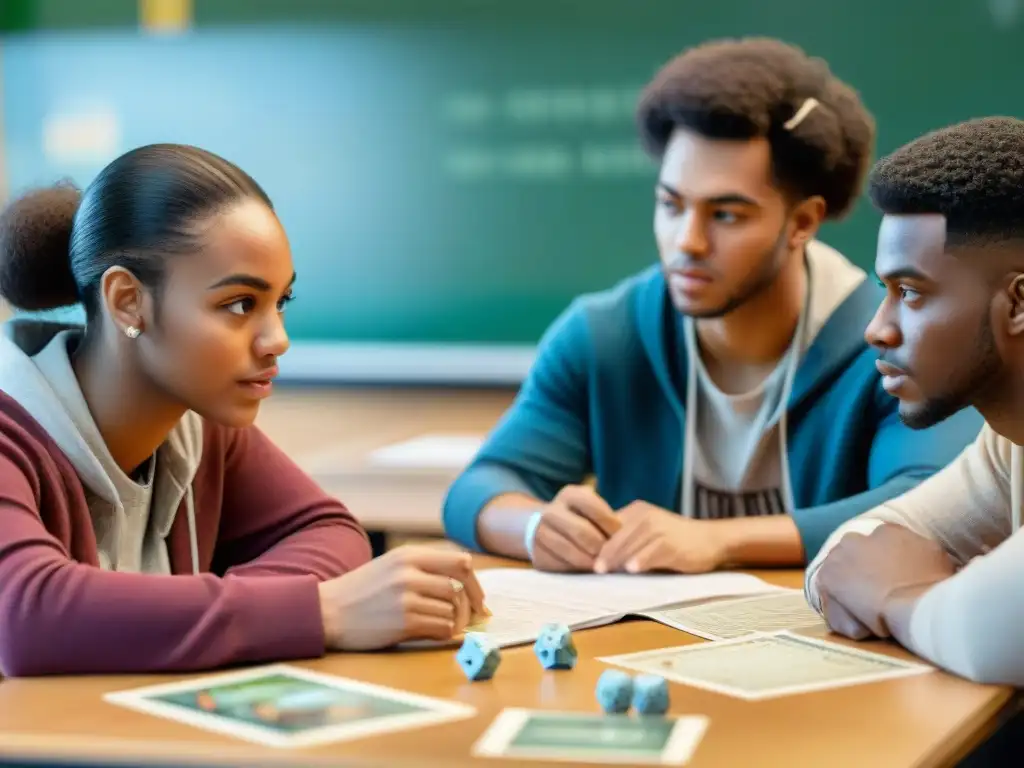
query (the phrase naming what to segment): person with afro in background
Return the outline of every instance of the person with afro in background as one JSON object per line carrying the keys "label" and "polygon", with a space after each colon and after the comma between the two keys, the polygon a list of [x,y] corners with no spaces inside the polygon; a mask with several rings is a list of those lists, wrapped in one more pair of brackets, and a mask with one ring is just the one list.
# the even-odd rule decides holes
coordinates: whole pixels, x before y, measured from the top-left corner
{"label": "person with afro in background", "polygon": [[447,494],[442,515],[448,536],[470,548],[531,561],[539,570],[583,572],[700,572],[728,566],[796,566],[806,564],[838,525],[909,490],[952,460],[980,432],[981,418],[969,409],[921,433],[902,423],[895,402],[886,392],[864,332],[882,297],[880,287],[846,257],[815,238],[821,223],[842,218],[855,203],[873,157],[874,121],[854,91],[831,73],[827,63],[777,39],[711,41],[686,51],[666,64],[642,93],[637,113],[641,140],[660,165],[655,187],[653,229],[661,262],[603,292],[578,297],[543,335],[534,364],[514,402]]}

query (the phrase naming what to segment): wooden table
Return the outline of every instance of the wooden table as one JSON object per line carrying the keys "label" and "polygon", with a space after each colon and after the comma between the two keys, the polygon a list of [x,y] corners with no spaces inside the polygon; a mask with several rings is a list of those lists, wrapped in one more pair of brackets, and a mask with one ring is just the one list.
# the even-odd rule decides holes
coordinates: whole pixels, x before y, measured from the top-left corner
{"label": "wooden table", "polygon": [[[510,761],[473,760],[469,749],[504,706],[598,711],[593,688],[605,666],[594,659],[598,656],[699,642],[697,638],[650,621],[630,621],[574,634],[581,658],[573,671],[543,672],[529,646],[504,650],[501,667],[492,682],[468,683],[457,666],[451,650],[333,655],[301,666],[469,704],[479,710],[473,719],[294,752],[261,747],[110,705],[100,700],[103,693],[176,679],[172,677],[111,677],[11,680],[0,683],[0,758],[92,761],[96,764],[201,763],[255,766],[341,765],[424,766],[503,765]],[[938,672],[886,682],[753,703],[672,684],[672,714],[706,714],[712,722],[691,764],[694,768],[756,766],[803,768],[882,766],[949,766],[987,736],[1012,697],[1009,689],[974,685]],[[767,580],[787,586],[799,586],[800,572],[754,572]],[[870,648],[898,656],[906,655],[886,643],[869,644]],[[492,559],[482,559],[482,565],[504,564]]]}
{"label": "wooden table", "polygon": [[441,507],[445,493],[458,474],[456,470],[398,470],[373,466],[367,458],[373,450],[429,432],[486,435],[511,402],[516,392],[505,389],[379,388],[283,388],[263,404],[257,424],[330,493],[342,500],[373,536],[378,549],[383,548],[384,535],[442,536]]}

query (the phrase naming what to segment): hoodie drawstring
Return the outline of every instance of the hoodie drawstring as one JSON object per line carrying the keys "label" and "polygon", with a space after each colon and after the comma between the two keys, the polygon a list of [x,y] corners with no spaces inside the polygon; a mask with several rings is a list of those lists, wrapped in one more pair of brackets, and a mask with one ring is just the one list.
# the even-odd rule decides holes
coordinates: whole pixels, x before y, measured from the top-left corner
{"label": "hoodie drawstring", "polygon": [[1016,444],[1011,442],[1010,471],[1011,497],[1011,530],[1013,534],[1019,530],[1021,522],[1021,510],[1024,492],[1024,449]]}
{"label": "hoodie drawstring", "polygon": [[186,508],[190,545],[190,552],[193,575],[199,575],[199,562],[198,545],[195,513],[194,508],[193,494],[191,484],[186,487]]}
{"label": "hoodie drawstring", "polygon": [[[786,514],[792,514],[795,506],[788,455],[788,415],[789,401],[803,351],[807,330],[812,281],[811,266],[807,263],[807,291],[788,354],[787,366],[779,405],[780,413],[777,421],[780,441],[781,489]],[[693,321],[687,317],[686,328],[689,362],[687,376],[687,391],[683,445],[683,467],[681,487],[681,513],[683,517],[693,518],[695,514],[695,502],[693,484],[695,453],[693,447],[697,440],[697,425],[698,391],[697,368],[700,351]]]}

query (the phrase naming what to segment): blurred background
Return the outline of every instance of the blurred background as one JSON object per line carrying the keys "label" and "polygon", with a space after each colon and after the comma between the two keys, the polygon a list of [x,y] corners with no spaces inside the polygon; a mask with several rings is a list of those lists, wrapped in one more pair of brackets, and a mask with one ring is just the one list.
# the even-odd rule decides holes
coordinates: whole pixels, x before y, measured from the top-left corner
{"label": "blurred background", "polygon": [[[153,141],[197,144],[239,164],[267,189],[291,240],[299,280],[287,319],[293,347],[281,360],[283,387],[260,409],[259,426],[290,456],[350,509],[370,533],[375,555],[405,541],[442,539],[441,508],[448,488],[513,399],[545,327],[580,293],[605,289],[657,260],[651,229],[656,168],[639,147],[633,112],[640,89],[665,62],[685,48],[713,38],[759,35],[781,38],[819,56],[859,91],[878,122],[878,155],[944,124],[988,114],[1024,115],[1024,0],[232,0],[0,0],[0,204],[27,188],[69,178],[84,186],[117,154]],[[870,271],[879,217],[862,198],[847,221],[826,226],[821,237]],[[908,738],[924,738],[919,714],[918,694],[906,694]],[[70,752],[76,742],[63,736],[45,746]],[[848,721],[858,728],[864,713],[853,708]],[[972,728],[987,728],[979,713]]]}
{"label": "blurred background", "polygon": [[[930,128],[985,113],[1023,115],[1024,23],[1020,0],[718,0],[714,3],[621,0],[0,0],[0,198],[67,176],[84,185],[114,156],[136,145],[160,141],[194,143],[226,156],[248,170],[269,192],[291,237],[300,278],[288,325],[295,345],[282,366],[285,378],[331,382],[518,383],[546,326],[576,294],[609,286],[656,259],[651,233],[654,167],[640,150],[632,119],[638,91],[657,68],[682,48],[715,37],[757,34],[781,37],[827,59],[836,73],[856,87],[878,119],[880,154]],[[848,222],[827,227],[822,237],[865,267],[873,263],[876,216],[863,200]]]}

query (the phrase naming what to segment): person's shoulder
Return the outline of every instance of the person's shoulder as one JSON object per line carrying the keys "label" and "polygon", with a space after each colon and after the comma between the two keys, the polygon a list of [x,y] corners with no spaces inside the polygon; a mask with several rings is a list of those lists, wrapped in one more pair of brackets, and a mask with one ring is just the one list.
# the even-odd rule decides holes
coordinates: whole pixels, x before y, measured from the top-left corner
{"label": "person's shoulder", "polygon": [[13,397],[0,389],[0,435],[8,439],[24,443],[52,443],[52,439],[42,424],[22,405]]}
{"label": "person's shoulder", "polygon": [[863,331],[876,312],[885,294],[884,288],[863,268],[838,249],[820,240],[815,240],[808,244],[806,252],[811,271],[812,289],[810,313],[816,316],[821,326],[834,321],[855,326],[855,335],[863,343]]}
{"label": "person's shoulder", "polygon": [[192,484],[197,500],[197,506],[205,506],[206,496],[221,497],[230,468],[231,458],[236,449],[240,429],[227,426],[189,411],[172,435],[180,442],[175,455],[189,464],[189,455],[193,464],[191,468]]}
{"label": "person's shoulder", "polygon": [[664,297],[665,284],[660,268],[656,265],[621,279],[611,287],[578,295],[569,306],[548,328],[542,346],[563,349],[567,343],[579,353],[584,348],[590,355],[598,346],[604,354],[618,355],[622,347],[634,347],[638,333],[638,307],[660,306],[659,299]]}
{"label": "person's shoulder", "polygon": [[665,297],[665,281],[659,265],[655,265],[623,278],[608,288],[579,295],[557,323],[563,328],[580,327],[579,323],[586,328],[590,336],[603,339],[635,333],[639,316],[649,311],[659,313]]}
{"label": "person's shoulder", "polygon": [[808,360],[813,360],[814,372],[831,375],[838,370],[867,372],[869,381],[880,383],[881,377],[874,368],[877,353],[865,338],[865,332],[884,298],[884,290],[860,267],[838,250],[820,241],[815,241],[808,245],[806,252],[810,269],[810,300],[807,312],[807,334]]}
{"label": "person's shoulder", "polygon": [[202,447],[199,455],[200,467],[204,467],[212,463],[222,466],[228,453],[232,450],[234,444],[243,428],[230,427],[194,413],[189,412],[174,432],[180,435],[178,439],[193,444],[197,442]]}
{"label": "person's shoulder", "polygon": [[876,314],[885,296],[885,289],[870,279],[865,279],[847,296],[840,308],[844,310],[843,319],[861,331],[858,335],[866,347],[870,346],[867,341],[863,339],[863,332]]}
{"label": "person's shoulder", "polygon": [[198,469],[202,472],[212,471],[216,474],[222,474],[234,462],[240,459],[263,462],[276,457],[279,451],[266,434],[255,423],[239,427],[229,426],[190,413],[186,415],[194,418],[195,422],[183,430],[179,427],[176,431],[191,435],[191,441],[202,446]]}
{"label": "person's shoulder", "polygon": [[995,431],[988,423],[983,421],[977,437],[972,446],[972,456],[983,464],[996,472],[1005,482],[1008,488],[1013,472],[1013,463],[1014,445],[1011,440]]}
{"label": "person's shoulder", "polygon": [[588,313],[612,314],[630,311],[637,301],[645,299],[652,295],[660,296],[664,293],[665,287],[664,277],[659,265],[656,264],[621,279],[610,287],[580,295],[574,303],[579,310]]}
{"label": "person's shoulder", "polygon": [[57,444],[41,423],[23,406],[9,394],[0,389],[0,461],[5,466],[0,469],[0,483],[3,483],[3,473],[13,465],[24,474],[42,475],[45,467],[58,467],[62,464],[70,466],[69,462]]}

